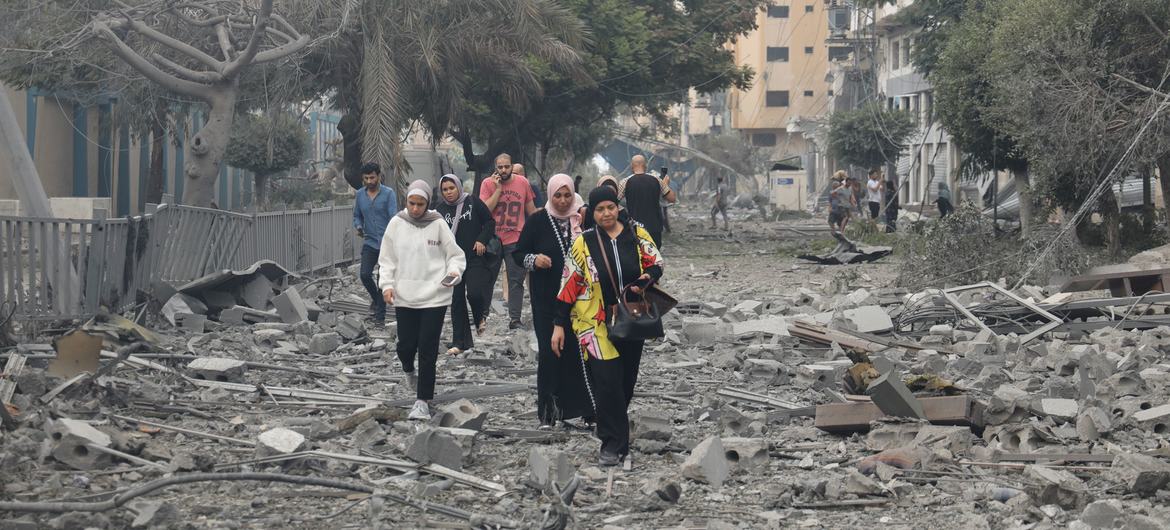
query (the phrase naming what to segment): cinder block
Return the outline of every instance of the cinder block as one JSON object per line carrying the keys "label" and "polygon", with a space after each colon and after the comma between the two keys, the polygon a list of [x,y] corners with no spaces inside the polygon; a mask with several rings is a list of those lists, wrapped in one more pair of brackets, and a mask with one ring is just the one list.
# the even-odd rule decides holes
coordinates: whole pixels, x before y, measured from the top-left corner
{"label": "cinder block", "polygon": [[641,410],[634,413],[631,418],[633,426],[631,433],[631,438],[636,439],[657,440],[666,442],[670,441],[673,435],[673,423],[669,415],[659,411],[653,410]]}
{"label": "cinder block", "polygon": [[721,440],[725,452],[724,454],[728,461],[732,472],[743,471],[751,472],[766,467],[770,459],[768,443],[764,439],[758,438],[736,438],[725,438]]}
{"label": "cinder block", "polygon": [[563,489],[569,482],[575,474],[576,470],[565,452],[533,447],[529,451],[528,461],[530,477],[533,483],[543,491],[551,492],[554,485],[559,489]]}
{"label": "cinder block", "polygon": [[1170,404],[1167,404],[1134,412],[1131,417],[1137,422],[1145,428],[1159,434],[1164,434],[1170,432]]}
{"label": "cinder block", "polygon": [[310,340],[309,345],[309,353],[316,355],[325,355],[331,353],[341,346],[342,342],[342,336],[335,332],[322,333],[314,334]]}
{"label": "cinder block", "polygon": [[926,419],[926,415],[921,405],[909,390],[896,372],[886,372],[868,386],[867,393],[873,402],[881,411],[890,416]]}
{"label": "cinder block", "polygon": [[435,415],[432,421],[435,425],[442,427],[452,427],[480,431],[489,414],[465,398],[442,407],[439,413]]}
{"label": "cinder block", "polygon": [[1159,490],[1165,488],[1170,481],[1170,464],[1151,456],[1139,454],[1119,454],[1114,458],[1108,475],[1111,479],[1124,485],[1129,492],[1137,494],[1142,497],[1151,497]]}
{"label": "cinder block", "polygon": [[295,431],[285,428],[274,428],[258,435],[255,455],[259,458],[277,455],[290,454],[303,450],[307,442],[305,436]]}
{"label": "cinder block", "polygon": [[112,443],[110,436],[94,427],[87,422],[65,418],[61,418],[50,423],[48,429],[50,437],[54,442],[54,448],[51,454],[58,461],[77,470],[89,470],[106,466],[110,461],[110,455],[90,447],[92,445],[103,447],[110,447]]}
{"label": "cinder block", "polygon": [[462,470],[463,450],[451,435],[437,430],[428,429],[415,434],[406,453],[407,457],[421,464],[436,464],[456,470]]}
{"label": "cinder block", "polygon": [[308,311],[303,300],[295,287],[290,287],[272,300],[283,322],[293,324],[308,320],[309,316]]}
{"label": "cinder block", "polygon": [[681,466],[681,471],[684,477],[709,484],[717,487],[721,486],[730,474],[730,465],[725,454],[725,449],[720,438],[713,436],[704,440],[697,445]]}
{"label": "cinder block", "polygon": [[256,274],[240,288],[240,295],[246,305],[254,309],[261,310],[266,310],[273,295],[273,286],[270,280],[262,274]]}
{"label": "cinder block", "polygon": [[239,360],[222,358],[204,357],[193,360],[187,365],[187,369],[194,373],[195,378],[223,382],[242,382],[247,368],[246,363]]}

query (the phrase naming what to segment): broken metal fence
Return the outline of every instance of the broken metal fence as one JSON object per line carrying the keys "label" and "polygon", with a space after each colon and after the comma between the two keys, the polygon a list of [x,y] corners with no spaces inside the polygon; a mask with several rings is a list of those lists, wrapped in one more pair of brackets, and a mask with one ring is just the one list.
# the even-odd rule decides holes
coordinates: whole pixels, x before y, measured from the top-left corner
{"label": "broken metal fence", "polygon": [[352,206],[340,206],[301,210],[245,214],[187,206],[149,204],[147,214],[125,218],[107,219],[103,210],[95,211],[95,219],[89,220],[0,216],[0,302],[9,301],[16,306],[16,318],[25,320],[79,318],[95,314],[102,306],[116,311],[132,305],[157,281],[178,286],[205,275],[225,269],[239,270],[261,260],[271,260],[294,272],[305,273],[352,262],[359,258],[361,246],[352,229]]}

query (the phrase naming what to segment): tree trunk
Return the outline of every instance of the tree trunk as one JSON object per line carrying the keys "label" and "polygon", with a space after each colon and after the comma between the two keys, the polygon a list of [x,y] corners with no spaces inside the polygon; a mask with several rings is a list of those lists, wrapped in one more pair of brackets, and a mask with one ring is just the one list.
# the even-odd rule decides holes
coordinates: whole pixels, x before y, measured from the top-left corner
{"label": "tree trunk", "polygon": [[1107,187],[1099,200],[1099,208],[1105,225],[1106,233],[1107,251],[1110,256],[1115,257],[1119,257],[1121,252],[1120,229],[1120,213],[1116,197],[1111,186]]}
{"label": "tree trunk", "polygon": [[1018,194],[1019,202],[1019,213],[1021,232],[1021,237],[1026,239],[1031,235],[1034,221],[1033,216],[1033,199],[1030,187],[1028,170],[1012,170]]}
{"label": "tree trunk", "polygon": [[157,204],[161,203],[164,187],[165,171],[164,162],[164,155],[166,144],[166,133],[162,119],[158,118],[151,121],[151,146],[149,175],[146,190],[146,197],[145,202]]}
{"label": "tree trunk", "polygon": [[[1163,198],[1163,209],[1170,208],[1170,151],[1157,159],[1157,164]],[[1170,210],[1167,210],[1167,227],[1168,235],[1170,235]]]}
{"label": "tree trunk", "polygon": [[189,141],[187,147],[185,169],[185,193],[184,202],[194,206],[209,207],[214,199],[215,187],[230,136],[238,89],[237,83],[233,82],[215,88],[207,100],[210,106],[210,111],[207,122]]}
{"label": "tree trunk", "polygon": [[269,203],[270,175],[266,174],[255,174],[253,179],[254,183],[253,205],[255,211],[266,211]]}
{"label": "tree trunk", "polygon": [[343,174],[346,181],[355,190],[362,187],[360,169],[363,164],[362,155],[362,147],[360,131],[361,116],[351,112],[341,117],[336,127],[343,139]]}

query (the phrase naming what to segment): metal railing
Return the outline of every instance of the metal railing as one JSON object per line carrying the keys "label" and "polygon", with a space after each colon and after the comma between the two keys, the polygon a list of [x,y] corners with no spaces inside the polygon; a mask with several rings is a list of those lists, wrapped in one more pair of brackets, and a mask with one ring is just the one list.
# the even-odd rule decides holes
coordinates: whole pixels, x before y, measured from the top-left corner
{"label": "metal railing", "polygon": [[117,311],[134,304],[156,281],[178,286],[213,272],[244,269],[259,260],[271,260],[296,273],[306,273],[359,260],[361,244],[352,230],[352,206],[340,206],[301,210],[245,214],[186,206],[149,204],[147,214],[125,218],[107,219],[104,210],[97,210],[92,220],[0,216],[0,301],[12,301],[16,307],[16,317],[24,320],[80,318],[95,314],[102,307]]}

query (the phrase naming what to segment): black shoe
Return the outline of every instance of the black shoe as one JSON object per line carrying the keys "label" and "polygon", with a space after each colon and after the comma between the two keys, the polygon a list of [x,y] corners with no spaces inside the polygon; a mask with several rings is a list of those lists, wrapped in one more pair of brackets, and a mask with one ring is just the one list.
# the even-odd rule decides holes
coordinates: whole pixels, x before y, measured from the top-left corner
{"label": "black shoe", "polygon": [[523,327],[522,321],[518,319],[514,319],[509,322],[509,330],[514,330],[519,329]]}
{"label": "black shoe", "polygon": [[598,465],[602,467],[613,467],[618,465],[621,463],[621,459],[620,455],[602,450],[599,455]]}

